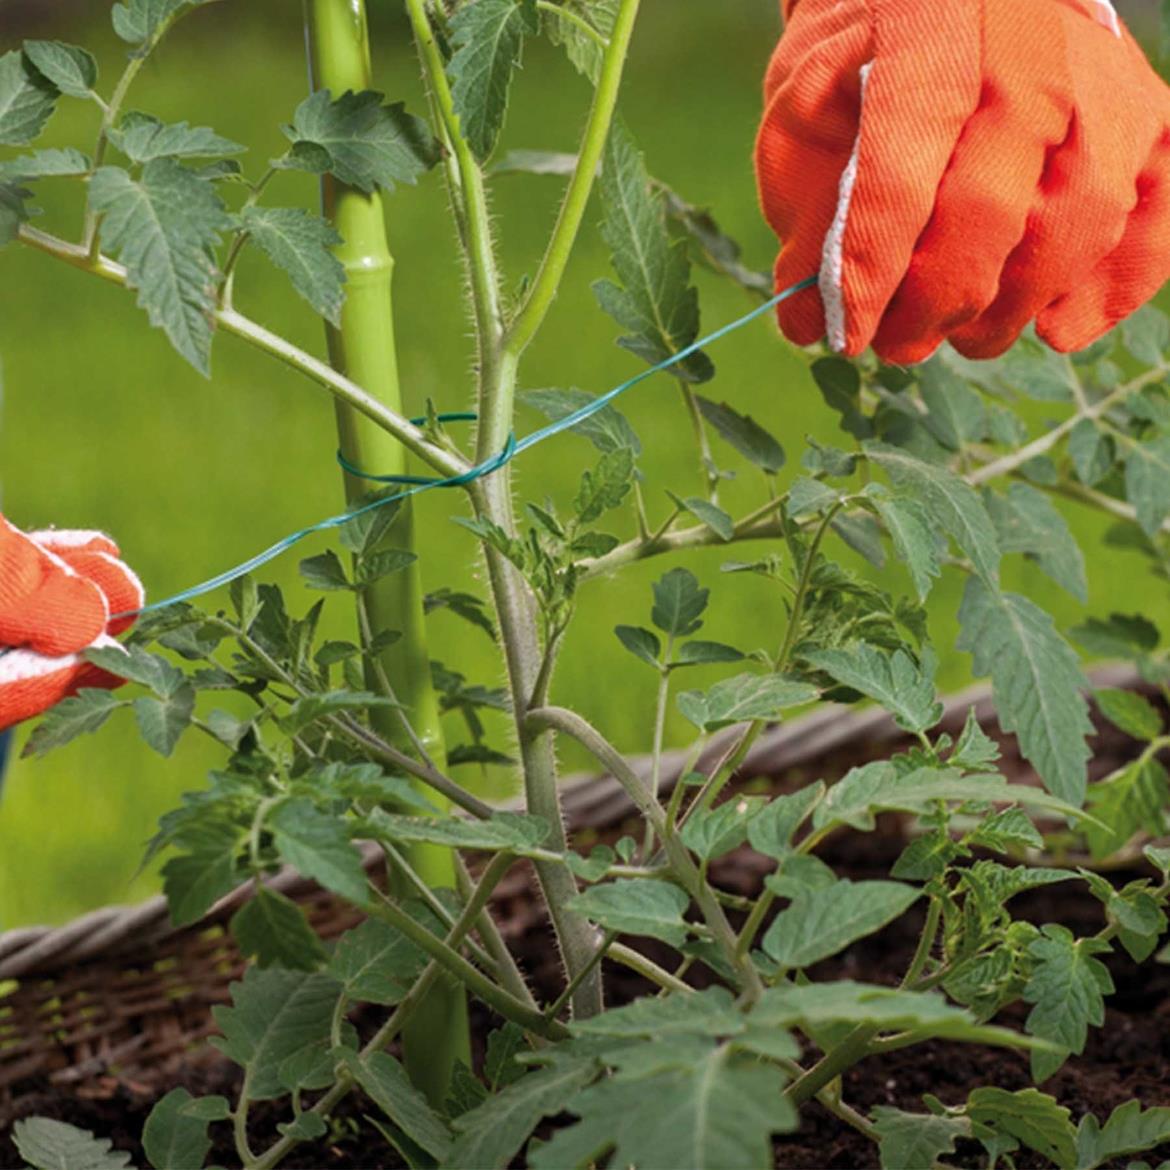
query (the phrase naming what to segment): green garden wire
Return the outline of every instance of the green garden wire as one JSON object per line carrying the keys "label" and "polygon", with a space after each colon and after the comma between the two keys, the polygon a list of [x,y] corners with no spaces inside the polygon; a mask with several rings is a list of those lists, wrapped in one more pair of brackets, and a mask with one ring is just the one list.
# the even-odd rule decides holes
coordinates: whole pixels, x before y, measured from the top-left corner
{"label": "green garden wire", "polygon": [[[523,451],[571,429],[599,412],[628,390],[659,373],[670,369],[693,354],[751,323],[791,296],[815,285],[819,278],[811,276],[783,290],[755,309],[689,345],[667,359],[645,370],[576,410],[518,440],[511,434],[499,453],[458,475],[444,478],[421,476],[372,474],[352,464],[339,453],[338,460],[345,471],[353,476],[384,484],[401,486],[405,489],[298,530],[247,560],[203,582],[164,599],[113,617],[122,618],[159,610],[189,601],[214,591],[269,563],[309,536],[338,528],[367,513],[438,488],[461,487],[500,469]],[[478,416],[470,411],[437,415],[437,422],[475,421]],[[420,418],[411,420],[416,425],[423,425],[431,420]]]}

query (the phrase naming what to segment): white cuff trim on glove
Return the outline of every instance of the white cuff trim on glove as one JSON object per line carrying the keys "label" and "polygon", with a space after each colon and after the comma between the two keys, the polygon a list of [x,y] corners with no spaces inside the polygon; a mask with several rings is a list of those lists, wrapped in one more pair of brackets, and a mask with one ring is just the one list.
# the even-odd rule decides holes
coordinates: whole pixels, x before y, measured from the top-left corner
{"label": "white cuff trim on glove", "polygon": [[844,288],[844,267],[843,248],[853,194],[857,180],[866,88],[874,62],[870,61],[860,68],[860,105],[858,131],[851,155],[840,180],[839,198],[835,215],[825,239],[819,279],[819,287],[825,312],[827,337],[830,348],[839,353],[845,350],[847,339],[847,323]]}
{"label": "white cuff trim on glove", "polygon": [[[0,655],[0,687],[49,675],[65,670],[70,670],[82,664],[84,660],[80,654],[51,657],[25,649],[14,649]],[[114,638],[104,634],[98,637],[90,648],[116,648],[125,652],[125,648]]]}

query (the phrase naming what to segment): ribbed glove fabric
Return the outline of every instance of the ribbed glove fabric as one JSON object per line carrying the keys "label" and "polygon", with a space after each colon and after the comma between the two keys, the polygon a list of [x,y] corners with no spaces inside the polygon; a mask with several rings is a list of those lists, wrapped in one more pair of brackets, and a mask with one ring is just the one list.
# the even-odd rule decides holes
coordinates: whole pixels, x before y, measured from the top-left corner
{"label": "ribbed glove fabric", "polygon": [[783,244],[774,274],[780,290],[818,271],[819,285],[790,298],[777,309],[782,330],[797,345],[825,338],[835,351],[854,357],[870,345],[886,361],[907,365],[927,358],[946,339],[973,359],[999,356],[1034,319],[1040,336],[1059,351],[1082,349],[1146,302],[1170,276],[1170,93],[1106,0],[784,0],[787,27],[768,68],[755,161],[763,210]]}
{"label": "ribbed glove fabric", "polygon": [[116,687],[122,680],[84,661],[82,651],[95,646],[118,645],[113,636],[129,628],[134,618],[111,619],[111,615],[139,609],[145,595],[137,576],[121,561],[117,545],[102,533],[70,531],[22,532],[0,515],[0,731],[40,713],[81,687]]}

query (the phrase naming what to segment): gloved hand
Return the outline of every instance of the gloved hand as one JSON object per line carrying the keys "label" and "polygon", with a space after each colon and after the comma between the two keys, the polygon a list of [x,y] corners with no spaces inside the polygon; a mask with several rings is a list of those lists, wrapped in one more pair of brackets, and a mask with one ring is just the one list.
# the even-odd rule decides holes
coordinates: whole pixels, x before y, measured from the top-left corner
{"label": "gloved hand", "polygon": [[0,731],[41,712],[81,687],[116,687],[123,680],[84,661],[80,653],[93,646],[118,645],[113,637],[131,626],[134,617],[111,620],[111,615],[139,609],[145,597],[139,578],[119,559],[119,550],[112,540],[97,532],[53,531],[22,533],[0,515]]}
{"label": "gloved hand", "polygon": [[1084,348],[1152,297],[1170,275],[1170,93],[1105,0],[783,0],[789,24],[768,68],[756,160],[763,209],[783,245],[774,273],[778,290],[819,271],[820,283],[779,305],[780,327],[798,345],[825,337],[835,351],[854,356],[871,344],[884,360],[901,364],[924,360],[947,338],[969,358],[997,357],[1034,318],[1041,338],[1062,352]]}

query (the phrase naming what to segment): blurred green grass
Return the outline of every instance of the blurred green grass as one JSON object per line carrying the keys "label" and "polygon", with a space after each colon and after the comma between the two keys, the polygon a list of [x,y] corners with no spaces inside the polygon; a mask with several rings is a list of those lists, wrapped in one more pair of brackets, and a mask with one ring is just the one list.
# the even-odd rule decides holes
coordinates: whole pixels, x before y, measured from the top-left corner
{"label": "blurred green grass", "polygon": [[[156,599],[244,559],[285,533],[339,509],[331,402],[318,388],[231,337],[218,338],[210,382],[186,368],[123,291],[14,245],[0,255],[0,341],[5,397],[0,453],[5,510],[20,525],[98,526],[114,533]],[[136,869],[157,818],[221,759],[193,736],[166,762],[149,751],[127,718],[43,760],[15,762],[0,805],[0,927],[59,921],[102,904],[136,900],[156,890],[156,874]],[[638,33],[622,110],[656,173],[695,203],[711,205],[757,267],[768,267],[774,244],[757,211],[750,162],[761,76],[778,28],[775,0],[651,0]],[[305,94],[300,22],[286,4],[224,4],[194,14],[146,67],[129,106],[209,126],[250,146],[252,173],[283,146],[278,129]],[[396,259],[396,317],[404,387],[412,407],[465,408],[472,395],[470,328],[461,297],[463,280],[440,178],[436,174],[390,200],[390,232]],[[646,622],[650,581],[671,563],[661,559],[586,586],[555,684],[556,701],[579,708],[626,751],[644,750],[650,740],[654,679],[611,638],[613,624]],[[601,392],[639,369],[593,301],[588,285],[608,269],[594,213],[547,326],[523,368],[525,387],[574,386]],[[806,434],[833,442],[839,432],[806,373],[806,363],[763,321],[712,351],[721,374],[709,392],[749,412],[783,438],[795,466]],[[503,147],[572,150],[588,104],[588,89],[556,51],[540,43],[526,55]],[[653,514],[663,513],[666,487],[695,490],[697,475],[688,429],[672,382],[661,378],[638,389],[623,407],[647,447],[642,463]],[[491,183],[501,259],[514,284],[533,270],[555,215],[561,180],[503,175]],[[429,588],[447,584],[485,592],[474,542],[448,520],[458,501],[435,494],[418,503],[423,573]],[[736,576],[717,590],[704,635],[748,648],[777,642],[780,610],[764,583]],[[320,326],[261,258],[247,254],[236,285],[243,310],[319,355],[324,350]],[[1167,617],[1165,591],[1129,553],[1091,557],[1092,611],[1122,608]],[[515,466],[518,491],[528,498],[565,497],[592,451],[569,435],[528,454]],[[434,656],[477,682],[498,685],[503,670],[485,636],[441,612],[430,619]],[[421,112],[422,89],[402,24],[380,15],[376,23],[377,86]],[[967,660],[952,650],[960,580],[946,580],[932,595],[933,632],[943,654],[942,684],[951,689],[968,681]],[[85,24],[37,31],[86,44],[99,55],[107,89],[120,67],[121,50],[108,31],[103,6]],[[1007,582],[1046,601],[1064,626],[1080,618],[1082,609],[1014,557]],[[705,326],[712,328],[751,307],[744,294],[700,273]],[[66,101],[51,128],[52,142],[85,144],[96,130],[94,111]],[[75,237],[80,218],[77,204],[43,183],[44,226]],[[266,570],[302,609],[311,599],[297,580],[296,564],[318,541]],[[284,175],[271,187],[269,202],[315,204],[314,183]],[[715,548],[686,561],[711,586],[726,555]],[[731,505],[758,500],[759,487],[745,469],[725,493]],[[1080,516],[1077,529],[1091,547],[1099,522]],[[343,602],[331,607],[336,630],[349,620]],[[0,52],[15,44],[0,20]],[[899,588],[906,580],[896,566],[884,575]],[[674,719],[669,734],[681,742],[686,724]],[[581,755],[565,753],[568,768],[587,766]],[[525,411],[521,433],[540,421]]]}

